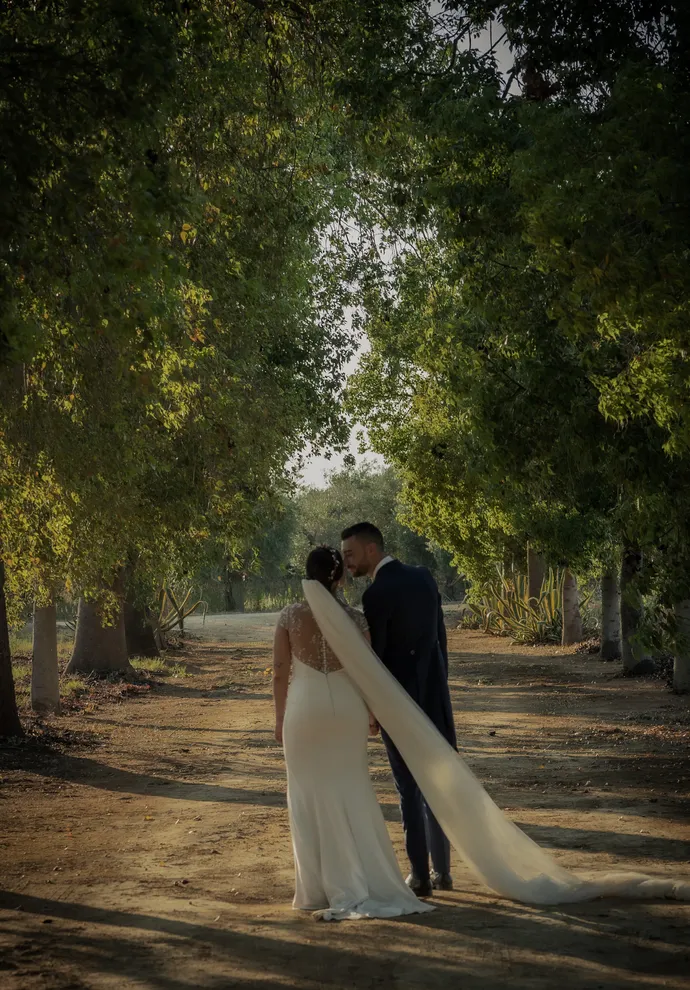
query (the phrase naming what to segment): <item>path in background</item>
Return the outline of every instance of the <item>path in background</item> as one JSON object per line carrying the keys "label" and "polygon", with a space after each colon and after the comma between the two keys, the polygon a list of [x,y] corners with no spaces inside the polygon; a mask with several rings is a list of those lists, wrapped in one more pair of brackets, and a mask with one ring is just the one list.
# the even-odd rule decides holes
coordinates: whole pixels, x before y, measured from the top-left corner
{"label": "path in background", "polygon": [[211,614],[204,617],[195,614],[185,620],[185,628],[192,635],[207,641],[212,640],[217,642],[241,644],[248,642],[266,645],[271,644],[278,614],[278,612],[268,612],[264,613],[227,613]]}
{"label": "path in background", "polygon": [[[231,988],[369,990],[624,990],[657,987],[688,988],[688,904],[604,902],[561,908],[530,908],[495,897],[455,862],[456,891],[436,897],[437,912],[405,920],[328,924],[291,912],[292,868],[282,752],[272,739],[269,648],[274,616],[218,616],[201,632],[215,641],[194,641],[174,658],[186,661],[191,677],[164,682],[152,692],[113,704],[90,701],[82,711],[48,723],[63,730],[64,743],[51,751],[27,746],[0,749],[0,982],[4,990],[227,990]],[[451,633],[451,684],[461,750],[501,807],[567,867],[581,870],[635,868],[668,875],[688,875],[688,748],[690,729],[687,700],[673,696],[659,682],[618,680],[613,665],[559,651],[519,648],[477,633]],[[401,864],[405,864],[396,798],[382,747],[372,745],[372,774]]]}
{"label": "path in background", "polygon": [[[272,643],[278,612],[268,612],[264,613],[226,613],[212,614],[205,617],[194,615],[185,620],[185,628],[190,634],[203,640],[212,640],[240,644],[248,642],[261,643],[268,645]],[[462,606],[458,605],[443,606],[447,621],[450,626],[460,613]]]}

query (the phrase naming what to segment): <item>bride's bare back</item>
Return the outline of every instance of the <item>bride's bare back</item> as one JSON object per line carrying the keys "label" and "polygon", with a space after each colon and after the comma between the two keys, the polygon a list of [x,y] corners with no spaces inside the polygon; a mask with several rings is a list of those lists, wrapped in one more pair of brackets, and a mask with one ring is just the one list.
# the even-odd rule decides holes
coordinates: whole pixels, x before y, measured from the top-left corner
{"label": "bride's bare back", "polygon": [[[304,601],[284,607],[279,617],[278,625],[287,631],[293,658],[310,667],[326,674],[342,669],[341,664],[324,639],[308,605]],[[364,634],[369,630],[363,614],[350,606],[343,606],[346,612]]]}

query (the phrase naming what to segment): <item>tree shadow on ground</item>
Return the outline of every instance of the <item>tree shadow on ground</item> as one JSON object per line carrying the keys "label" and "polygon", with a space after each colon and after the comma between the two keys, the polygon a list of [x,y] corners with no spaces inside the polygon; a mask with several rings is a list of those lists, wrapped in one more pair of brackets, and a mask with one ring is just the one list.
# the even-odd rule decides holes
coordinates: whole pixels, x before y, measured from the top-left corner
{"label": "tree shadow on ground", "polygon": [[[30,769],[42,777],[102,789],[110,792],[137,795],[155,795],[187,801],[214,802],[231,802],[272,806],[283,806],[286,802],[284,790],[236,788],[224,785],[182,781],[163,776],[120,769],[87,757],[61,756],[53,762],[30,768],[22,761],[21,770]],[[262,780],[276,777],[272,767],[269,774],[257,770],[253,772],[259,788]],[[204,773],[215,775],[215,769],[204,760]],[[224,764],[225,772],[231,768]]]}
{"label": "tree shadow on ground", "polygon": [[[394,987],[400,990],[439,990],[450,985],[475,990],[510,985],[511,990],[551,990],[560,983],[570,990],[626,990],[643,986],[644,974],[658,978],[686,975],[687,959],[667,937],[641,942],[638,935],[648,927],[648,917],[640,905],[632,905],[627,918],[615,917],[601,902],[576,910],[536,909],[483,897],[461,903],[442,903],[435,913],[392,921],[330,925],[286,914],[284,918],[227,916],[217,925],[199,924],[175,917],[108,909],[8,892],[0,894],[0,908],[5,911],[0,934],[8,947],[4,964],[7,972],[28,975],[31,987],[85,987],[104,975],[151,990],[217,990],[250,986],[255,990],[301,987],[349,990],[353,987]],[[52,982],[43,984],[43,973]]]}
{"label": "tree shadow on ground", "polygon": [[150,729],[160,731],[187,732],[201,734],[217,734],[241,736],[250,735],[272,736],[272,729],[268,726],[259,729],[249,728],[234,729],[230,726],[221,728],[190,725],[182,723],[174,725],[159,723],[142,722],[131,720],[124,722],[120,720],[96,716],[94,717],[85,717],[85,721],[97,724],[112,725],[119,728],[124,726],[128,729]]}
{"label": "tree shadow on ground", "polygon": [[549,825],[543,826],[512,819],[516,825],[542,847],[557,850],[571,849],[618,854],[636,858],[643,857],[655,860],[677,861],[686,864],[686,874],[690,877],[690,869],[687,869],[688,843],[684,841],[637,834],[613,829],[592,831],[585,829]]}
{"label": "tree shadow on ground", "polygon": [[[485,675],[482,679],[481,691],[474,692],[472,686],[457,679],[456,671],[452,671],[449,683],[453,707],[458,717],[464,712],[482,712],[502,720],[516,716],[528,715],[533,718],[568,717],[571,709],[577,709],[573,699],[576,695],[578,703],[587,702],[589,706],[585,716],[582,711],[574,710],[574,716],[580,724],[593,725],[603,722],[614,724],[628,723],[637,716],[644,723],[652,721],[662,726],[667,720],[667,712],[649,720],[645,707],[649,702],[649,698],[640,698],[639,708],[629,707],[630,699],[624,699],[613,691],[607,693],[605,684],[598,683],[596,688],[580,686],[567,679],[548,685],[527,685],[502,678],[498,684]],[[534,701],[541,703],[541,711],[535,711]],[[683,710],[675,706],[681,716]]]}
{"label": "tree shadow on ground", "polygon": [[240,685],[215,688],[205,687],[197,687],[180,684],[172,684],[166,683],[161,687],[157,686],[157,694],[168,698],[195,699],[211,702],[227,701],[231,699],[242,700],[268,700],[271,696],[270,691],[257,692]]}

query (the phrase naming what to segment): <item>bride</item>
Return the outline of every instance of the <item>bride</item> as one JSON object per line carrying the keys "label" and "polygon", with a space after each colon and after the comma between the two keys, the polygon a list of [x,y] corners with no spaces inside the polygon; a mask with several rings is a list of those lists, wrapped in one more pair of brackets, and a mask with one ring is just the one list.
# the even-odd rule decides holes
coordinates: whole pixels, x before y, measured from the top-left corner
{"label": "bride", "polygon": [[[293,908],[312,911],[325,920],[387,918],[433,910],[418,898],[404,882],[368,772],[367,733],[379,730],[358,690],[325,639],[308,604],[303,602],[286,607],[281,613],[275,630],[273,687],[276,719],[276,739],[284,745],[288,782],[288,805],[295,863],[295,887]],[[343,560],[338,550],[321,546],[310,553],[306,565],[307,576],[346,618],[356,636],[364,643],[369,642],[365,616],[336,600],[335,594],[344,574]]]}

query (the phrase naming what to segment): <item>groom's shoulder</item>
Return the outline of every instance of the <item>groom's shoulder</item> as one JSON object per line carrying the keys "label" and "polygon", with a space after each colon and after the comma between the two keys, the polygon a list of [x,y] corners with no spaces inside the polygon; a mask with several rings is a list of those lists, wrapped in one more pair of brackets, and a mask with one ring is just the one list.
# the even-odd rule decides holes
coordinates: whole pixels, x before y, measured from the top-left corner
{"label": "groom's shoulder", "polygon": [[427,581],[429,581],[435,584],[435,579],[430,569],[423,565],[419,565],[416,569],[419,574]]}
{"label": "groom's shoulder", "polygon": [[420,589],[423,586],[437,588],[436,582],[430,570],[425,565],[403,565],[404,571],[401,573],[411,586],[415,586]]}
{"label": "groom's shoulder", "polygon": [[395,559],[382,567],[374,579],[369,585],[363,594],[363,602],[366,595],[371,600],[386,595],[390,595],[399,585],[401,580],[404,581],[408,567],[399,560]]}
{"label": "groom's shoulder", "polygon": [[421,566],[419,569],[422,573],[424,579],[428,586],[438,595],[439,591],[437,580],[431,570],[425,566]]}
{"label": "groom's shoulder", "polygon": [[420,580],[420,578],[426,579],[431,576],[431,572],[423,565],[400,563],[400,573],[403,574],[409,578]]}

